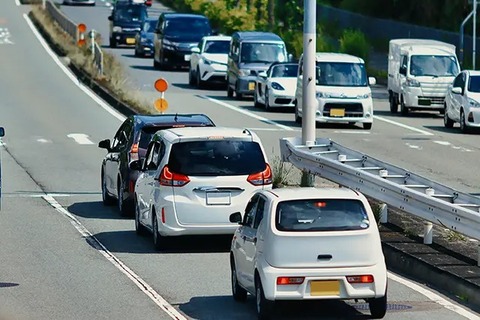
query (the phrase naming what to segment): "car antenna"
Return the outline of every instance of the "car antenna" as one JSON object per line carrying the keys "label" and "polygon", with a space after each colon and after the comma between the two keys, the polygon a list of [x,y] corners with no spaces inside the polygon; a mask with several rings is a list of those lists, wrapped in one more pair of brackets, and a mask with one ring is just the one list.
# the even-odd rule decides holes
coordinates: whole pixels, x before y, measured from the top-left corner
{"label": "car antenna", "polygon": [[250,135],[252,140],[253,143],[253,137],[252,133],[248,128],[244,128],[243,133],[246,134]]}

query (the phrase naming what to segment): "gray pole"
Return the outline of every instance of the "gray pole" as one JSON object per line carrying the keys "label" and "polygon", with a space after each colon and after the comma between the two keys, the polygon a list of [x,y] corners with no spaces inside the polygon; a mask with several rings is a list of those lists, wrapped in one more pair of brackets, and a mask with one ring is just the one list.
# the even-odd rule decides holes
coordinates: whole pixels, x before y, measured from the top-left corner
{"label": "gray pole", "polygon": [[473,15],[473,11],[469,13],[469,14],[464,20],[461,25],[460,30],[460,36],[459,53],[459,58],[461,66],[463,67],[464,58],[463,60],[464,54],[464,27],[465,25],[472,16]]}
{"label": "gray pole", "polygon": [[472,54],[473,64],[472,62],[473,70],[477,69],[475,68],[476,62],[476,14],[477,4],[477,0],[473,0],[473,50]]}
{"label": "gray pole", "polygon": [[[316,140],[315,133],[315,127],[316,123],[315,118],[317,106],[316,95],[316,61],[315,57],[316,53],[316,0],[304,0],[304,7],[303,53],[303,85],[302,104],[303,108],[302,112],[303,116],[302,127],[302,143],[305,145],[314,145]],[[303,172],[301,184],[303,186],[313,186],[315,176],[307,172]]]}

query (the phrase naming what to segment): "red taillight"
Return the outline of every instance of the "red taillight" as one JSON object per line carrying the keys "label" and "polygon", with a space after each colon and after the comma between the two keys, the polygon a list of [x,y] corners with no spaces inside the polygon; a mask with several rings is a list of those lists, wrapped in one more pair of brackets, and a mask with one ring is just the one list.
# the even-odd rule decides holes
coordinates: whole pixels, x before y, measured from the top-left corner
{"label": "red taillight", "polygon": [[256,186],[272,184],[272,172],[270,167],[269,164],[266,164],[266,168],[264,171],[257,173],[252,174],[248,176],[247,181]]}
{"label": "red taillight", "polygon": [[298,285],[303,283],[304,281],[304,277],[278,277],[277,280],[277,285]]}
{"label": "red taillight", "polygon": [[162,206],[161,215],[161,219],[163,224],[165,224],[166,221],[165,216],[165,210]]}
{"label": "red taillight", "polygon": [[139,150],[138,143],[136,143],[132,145],[130,152],[130,161],[139,160],[138,151]]}
{"label": "red taillight", "polygon": [[169,166],[164,166],[159,177],[160,185],[166,186],[181,187],[185,185],[190,182],[190,179],[185,175],[171,172],[168,167]]}
{"label": "red taillight", "polygon": [[346,278],[349,283],[372,283],[374,282],[374,278],[373,275],[360,275],[356,276],[347,276]]}
{"label": "red taillight", "polygon": [[129,192],[132,193],[134,192],[135,188],[135,181],[130,180],[129,183]]}

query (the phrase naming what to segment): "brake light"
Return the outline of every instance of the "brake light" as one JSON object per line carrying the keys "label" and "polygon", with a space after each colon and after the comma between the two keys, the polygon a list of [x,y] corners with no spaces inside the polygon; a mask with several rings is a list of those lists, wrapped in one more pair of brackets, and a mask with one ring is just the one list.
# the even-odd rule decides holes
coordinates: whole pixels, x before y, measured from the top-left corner
{"label": "brake light", "polygon": [[264,171],[257,173],[252,174],[248,176],[247,181],[256,186],[272,184],[272,172],[270,167],[269,164],[266,164],[266,168]]}
{"label": "brake light", "polygon": [[304,281],[304,277],[278,277],[277,280],[277,285],[298,285],[303,283]]}
{"label": "brake light", "polygon": [[129,182],[129,192],[132,193],[134,192],[135,188],[135,181],[131,180]]}
{"label": "brake light", "polygon": [[164,166],[159,177],[160,185],[167,186],[177,187],[181,187],[185,185],[190,182],[190,179],[185,175],[171,172],[168,167],[169,166]]}
{"label": "brake light", "polygon": [[139,148],[138,143],[136,143],[132,145],[130,152],[130,161],[139,160],[138,152]]}
{"label": "brake light", "polygon": [[374,282],[374,278],[373,275],[360,275],[356,276],[347,276],[346,278],[349,283],[372,283]]}
{"label": "brake light", "polygon": [[165,216],[165,210],[162,206],[161,215],[161,219],[163,224],[165,224],[166,221]]}

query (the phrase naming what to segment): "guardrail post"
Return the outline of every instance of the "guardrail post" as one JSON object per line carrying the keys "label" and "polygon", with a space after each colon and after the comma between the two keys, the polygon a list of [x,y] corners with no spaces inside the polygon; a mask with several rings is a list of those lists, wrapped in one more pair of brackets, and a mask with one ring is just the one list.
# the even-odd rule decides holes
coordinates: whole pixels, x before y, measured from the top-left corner
{"label": "guardrail post", "polygon": [[433,224],[430,222],[424,222],[424,238],[423,243],[428,245],[432,244],[433,238]]}
{"label": "guardrail post", "polygon": [[95,59],[95,32],[97,32],[93,29],[89,32],[89,36],[91,40],[91,52],[94,59]]}
{"label": "guardrail post", "polygon": [[46,8],[46,0],[42,0],[42,9],[45,10]]}
{"label": "guardrail post", "polygon": [[381,203],[380,206],[380,223],[385,224],[388,222],[388,208],[387,204],[383,203]]}

